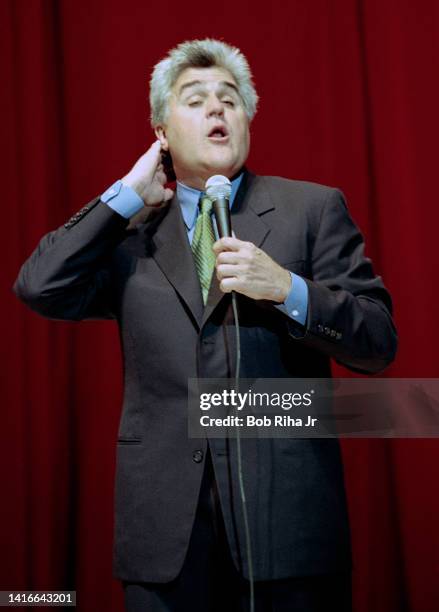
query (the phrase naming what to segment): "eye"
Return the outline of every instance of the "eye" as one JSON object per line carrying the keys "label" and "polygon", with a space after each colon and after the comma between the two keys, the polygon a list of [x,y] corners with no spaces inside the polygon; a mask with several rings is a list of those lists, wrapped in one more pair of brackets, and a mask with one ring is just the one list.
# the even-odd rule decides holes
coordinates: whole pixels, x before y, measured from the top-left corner
{"label": "eye", "polygon": [[231,99],[230,98],[226,98],[222,100],[224,104],[229,105],[227,106],[233,107],[235,106],[235,102]]}
{"label": "eye", "polygon": [[191,98],[190,100],[189,98],[188,105],[191,107],[195,107],[201,105],[202,101],[200,98]]}

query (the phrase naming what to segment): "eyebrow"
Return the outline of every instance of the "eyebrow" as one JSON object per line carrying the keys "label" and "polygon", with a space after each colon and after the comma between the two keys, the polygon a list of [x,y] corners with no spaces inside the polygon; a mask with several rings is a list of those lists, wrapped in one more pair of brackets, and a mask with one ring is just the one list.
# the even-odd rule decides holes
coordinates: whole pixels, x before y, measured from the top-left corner
{"label": "eyebrow", "polygon": [[[190,88],[194,86],[199,85],[203,86],[205,83],[202,81],[198,80],[194,80],[189,82],[182,85],[179,91],[179,96],[181,96],[184,90]],[[238,89],[234,83],[227,81],[221,81],[220,83],[220,87],[224,87],[233,89],[237,94],[239,94]]]}

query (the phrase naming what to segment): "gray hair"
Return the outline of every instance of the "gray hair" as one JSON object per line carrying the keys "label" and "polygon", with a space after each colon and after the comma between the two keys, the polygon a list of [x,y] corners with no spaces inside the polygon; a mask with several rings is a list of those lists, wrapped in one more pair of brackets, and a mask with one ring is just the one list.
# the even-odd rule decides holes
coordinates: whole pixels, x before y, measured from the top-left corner
{"label": "gray hair", "polygon": [[251,121],[256,111],[258,97],[253,83],[251,71],[247,60],[239,49],[221,41],[207,38],[208,39],[187,41],[170,50],[167,56],[156,64],[153,70],[150,81],[150,93],[151,125],[155,127],[165,122],[168,109],[168,103],[172,87],[182,72],[188,68],[202,68],[217,67],[225,69],[230,72],[236,83],[247,116]]}

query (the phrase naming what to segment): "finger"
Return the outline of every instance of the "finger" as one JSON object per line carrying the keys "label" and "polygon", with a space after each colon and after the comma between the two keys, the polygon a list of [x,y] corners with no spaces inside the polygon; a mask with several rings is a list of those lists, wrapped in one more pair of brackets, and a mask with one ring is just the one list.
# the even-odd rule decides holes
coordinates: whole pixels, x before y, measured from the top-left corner
{"label": "finger", "polygon": [[223,293],[229,293],[232,291],[240,291],[242,287],[242,284],[240,280],[235,277],[228,277],[230,278],[226,278],[222,279],[219,285],[220,289]]}
{"label": "finger", "polygon": [[174,195],[174,191],[168,188],[167,187],[164,191],[164,201],[168,201],[173,198]]}
{"label": "finger", "polygon": [[165,173],[162,171],[157,171],[155,175],[156,178],[161,185],[163,185],[167,182],[167,178]]}
{"label": "finger", "polygon": [[217,276],[218,280],[222,280],[223,278],[232,277],[237,277],[243,272],[242,267],[238,265],[221,264],[216,268],[217,272]]}
{"label": "finger", "polygon": [[223,251],[218,254],[216,260],[216,264],[237,264],[241,263],[241,259],[240,252],[234,251]]}
{"label": "finger", "polygon": [[161,145],[159,140],[156,140],[149,148],[144,154],[141,158],[143,164],[154,169],[155,170],[161,160],[160,155],[160,149]]}
{"label": "finger", "polygon": [[213,248],[214,252],[218,255],[221,251],[237,251],[246,244],[242,241],[233,237],[225,237],[220,239],[214,243]]}

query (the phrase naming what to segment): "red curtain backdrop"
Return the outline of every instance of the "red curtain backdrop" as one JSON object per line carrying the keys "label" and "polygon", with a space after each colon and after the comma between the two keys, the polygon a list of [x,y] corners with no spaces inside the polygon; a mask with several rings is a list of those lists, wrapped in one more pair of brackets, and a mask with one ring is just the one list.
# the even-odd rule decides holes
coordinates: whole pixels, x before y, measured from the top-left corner
{"label": "red curtain backdrop", "polygon": [[[153,140],[148,121],[147,83],[152,66],[172,46],[185,39],[213,36],[239,46],[250,60],[262,102],[253,126],[250,168],[259,173],[310,180],[340,187],[347,195],[351,213],[366,234],[368,252],[393,295],[400,342],[398,358],[385,375],[396,377],[438,377],[437,250],[439,211],[437,200],[439,5],[437,0],[324,0],[257,3],[241,1],[221,5],[195,1],[154,3],[130,0],[4,0],[0,3],[2,170],[2,382],[0,460],[0,589],[77,589],[79,611],[122,611],[122,589],[111,573],[115,445],[121,398],[121,363],[116,324],[109,322],[70,323],[46,321],[24,308],[10,291],[20,266],[43,234],[59,225],[124,173]],[[433,612],[439,609],[439,545],[438,440],[343,440],[343,446],[354,550],[355,612]]]}

